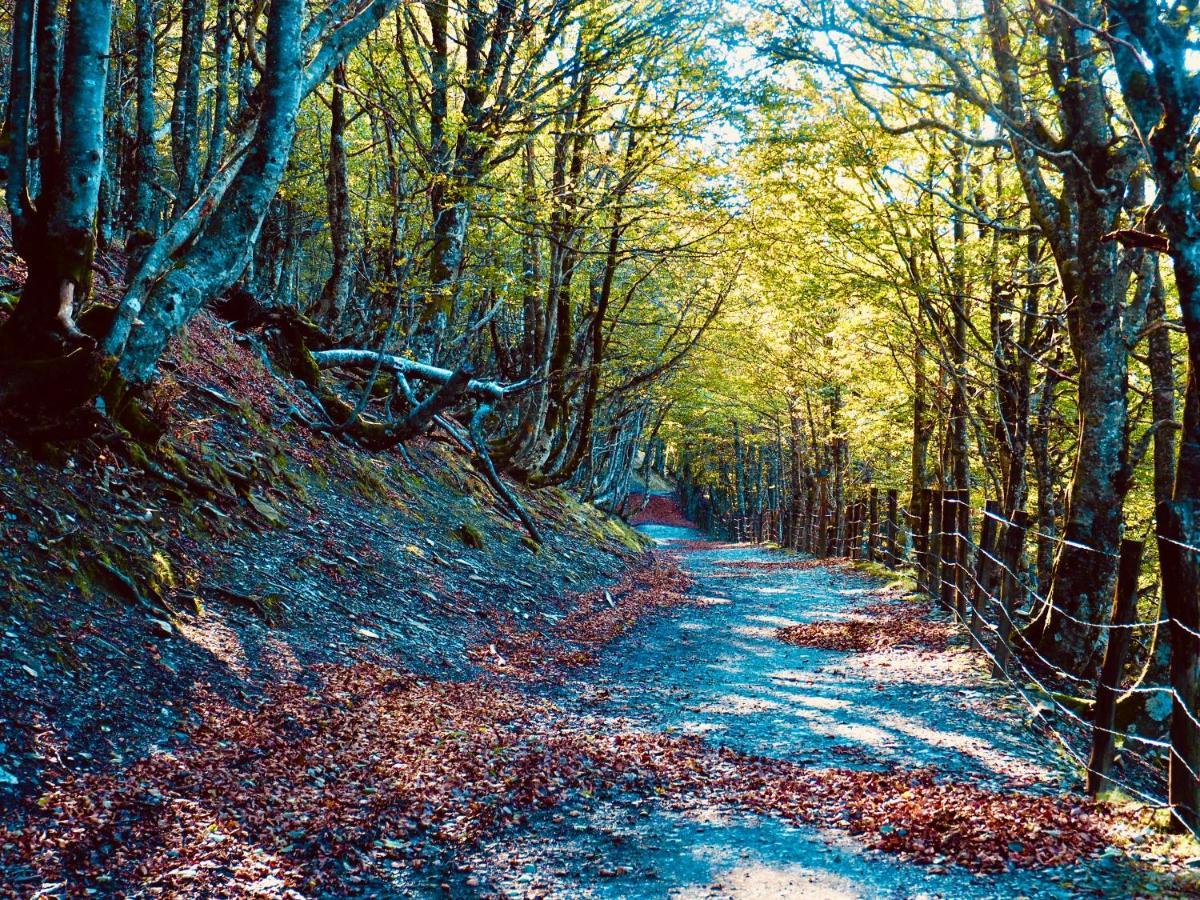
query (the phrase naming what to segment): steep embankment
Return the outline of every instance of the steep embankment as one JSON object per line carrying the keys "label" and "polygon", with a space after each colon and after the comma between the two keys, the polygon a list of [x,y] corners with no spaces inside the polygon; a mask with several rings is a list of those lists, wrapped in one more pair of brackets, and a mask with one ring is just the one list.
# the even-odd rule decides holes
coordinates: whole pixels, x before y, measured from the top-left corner
{"label": "steep embankment", "polygon": [[455,679],[473,671],[498,632],[555,623],[575,592],[612,579],[644,557],[645,541],[619,522],[555,489],[522,494],[546,538],[539,548],[495,498],[459,448],[435,435],[389,453],[365,454],[299,423],[314,414],[305,391],[266,368],[254,336],[240,335],[212,318],[202,318],[170,356],[152,401],[154,422],[165,432],[157,443],[103,430],[69,447],[24,447],[0,438],[0,749],[0,812],[70,773],[123,766],[155,746],[179,740],[194,723],[200,698],[249,706],[284,682],[313,683],[319,666],[361,663]]}

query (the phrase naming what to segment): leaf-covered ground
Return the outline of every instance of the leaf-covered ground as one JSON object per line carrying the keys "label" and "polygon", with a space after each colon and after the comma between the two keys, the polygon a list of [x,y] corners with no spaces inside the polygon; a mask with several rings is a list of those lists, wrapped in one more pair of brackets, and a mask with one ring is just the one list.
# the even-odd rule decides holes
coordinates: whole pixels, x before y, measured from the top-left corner
{"label": "leaf-covered ground", "polygon": [[[269,372],[248,337],[204,314],[172,349],[152,398],[164,433],[158,443],[134,443],[110,428],[69,446],[33,450],[0,435],[0,825],[65,771],[121,768],[195,722],[191,692],[198,686],[227,703],[257,703],[269,686],[306,677],[315,667],[367,660],[406,671],[465,678],[473,666],[466,654],[505,621],[548,626],[568,613],[573,593],[613,580],[639,558],[646,546],[625,524],[556,488],[533,491],[513,486],[539,523],[546,543],[536,549],[458,447],[438,432],[390,453],[367,454],[296,424],[293,409],[314,415],[307,392]],[[7,258],[0,221],[0,279]]]}
{"label": "leaf-covered ground", "polygon": [[[844,572],[816,567],[762,569],[757,580],[741,577],[759,557],[752,551],[701,542],[689,539],[613,584],[576,594],[559,619],[536,627],[514,614],[467,651],[480,673],[467,680],[441,680],[395,670],[377,661],[314,667],[304,682],[282,681],[253,706],[197,695],[194,722],[169,743],[128,765],[89,772],[66,770],[0,837],[0,882],[18,896],[84,893],[178,896],[627,896],[704,895],[813,896],[837,884],[838,896],[953,896],[1072,895],[1150,875],[1103,851],[1121,828],[1114,813],[1060,789],[1047,746],[1030,738],[1013,715],[975,744],[978,721],[965,705],[952,715],[927,707],[929,694],[974,684],[969,670],[931,671],[928,683],[913,682],[901,663],[913,644],[872,644],[866,656],[787,645],[775,635],[786,615],[909,617],[892,601],[869,602],[870,586]],[[857,658],[862,667],[835,677],[835,666]],[[915,695],[912,708],[891,699],[893,690]],[[902,673],[889,685],[881,673],[893,665]],[[903,737],[908,746],[889,744],[885,731]]]}
{"label": "leaf-covered ground", "polygon": [[872,602],[844,619],[836,621],[808,622],[780,628],[777,633],[780,640],[799,646],[855,652],[878,651],[901,646],[921,646],[933,649],[945,649],[954,631],[948,623],[931,619],[931,603],[917,600],[893,600]]}

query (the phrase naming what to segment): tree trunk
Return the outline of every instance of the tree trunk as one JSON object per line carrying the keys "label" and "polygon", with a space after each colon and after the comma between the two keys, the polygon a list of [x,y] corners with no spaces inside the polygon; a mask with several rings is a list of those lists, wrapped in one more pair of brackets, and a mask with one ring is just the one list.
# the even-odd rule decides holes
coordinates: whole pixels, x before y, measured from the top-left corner
{"label": "tree trunk", "polygon": [[[1093,244],[1102,233],[1102,222],[1090,222],[1080,226],[1081,251],[1087,276],[1076,280],[1067,274],[1068,325],[1079,366],[1078,411],[1079,437],[1062,541],[1056,556],[1049,603],[1086,622],[1103,622],[1115,586],[1123,524],[1123,500],[1130,486],[1126,449],[1128,352],[1121,323],[1121,298],[1113,295],[1117,262],[1114,244]],[[1059,615],[1048,604],[1043,617],[1044,629],[1039,641],[1044,653],[1059,661],[1072,665],[1078,674],[1092,673],[1099,664],[1103,648],[1103,630],[1083,626]]]}
{"label": "tree trunk", "polygon": [[183,0],[181,41],[171,114],[171,148],[176,177],[176,194],[172,217],[178,218],[196,199],[199,180],[199,113],[201,56],[203,47],[205,0]]}
{"label": "tree trunk", "polygon": [[216,14],[217,18],[214,39],[214,54],[216,58],[216,74],[215,95],[212,108],[212,119],[209,145],[204,177],[206,181],[213,177],[223,160],[229,119],[229,97],[232,61],[232,0],[218,0]]}
{"label": "tree trunk", "polygon": [[[268,21],[266,65],[261,91],[263,105],[256,140],[220,204],[209,217],[188,255],[188,265],[174,267],[150,289],[140,310],[122,304],[122,314],[139,317],[143,324],[131,331],[117,370],[127,383],[142,384],[148,382],[167,343],[209,298],[216,296],[233,285],[247,266],[258,229],[286,171],[304,79],[303,54],[300,37],[304,0],[274,0]],[[133,324],[120,317],[117,324]]]}
{"label": "tree trunk", "polygon": [[156,121],[155,93],[156,83],[155,0],[135,0],[136,68],[136,129],[134,163],[132,177],[134,188],[131,221],[132,232],[127,247],[131,254],[130,265],[131,270],[136,268],[141,249],[157,237],[159,218],[155,188],[158,177],[158,159],[154,136]]}
{"label": "tree trunk", "polygon": [[324,285],[316,306],[315,315],[319,322],[332,330],[344,311],[349,294],[353,272],[350,257],[353,227],[347,171],[347,157],[345,141],[346,118],[344,92],[346,70],[343,62],[335,71],[330,107],[329,157],[326,178],[326,195],[332,253],[332,271]]}
{"label": "tree trunk", "polygon": [[[39,137],[58,140],[57,148],[40,147],[41,181],[37,204],[28,199],[28,128],[32,87],[30,75],[33,60],[17,46],[13,55],[13,78],[5,140],[9,147],[8,202],[13,223],[14,248],[28,263],[28,274],[19,303],[5,325],[0,340],[4,354],[27,359],[55,355],[67,348],[88,342],[75,325],[75,309],[90,295],[99,197],[104,174],[105,130],[104,102],[108,67],[111,8],[110,0],[72,0],[67,19],[68,28],[60,89],[43,86],[38,103],[57,93],[61,110],[49,110],[39,105]],[[33,23],[32,2],[18,3],[14,33],[20,43]],[[71,124],[60,136],[54,124],[41,128],[43,117]]]}

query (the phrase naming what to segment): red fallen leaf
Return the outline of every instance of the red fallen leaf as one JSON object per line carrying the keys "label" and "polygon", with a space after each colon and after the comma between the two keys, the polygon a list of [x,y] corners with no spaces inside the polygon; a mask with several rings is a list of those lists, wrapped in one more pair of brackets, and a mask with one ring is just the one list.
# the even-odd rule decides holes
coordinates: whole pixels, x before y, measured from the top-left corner
{"label": "red fallen leaf", "polygon": [[519,630],[506,625],[490,640],[469,650],[468,657],[490,671],[527,678],[552,676],[563,669],[583,666],[594,662],[597,650],[633,627],[642,617],[655,611],[690,602],[691,579],[669,555],[657,551],[647,555],[642,564],[626,574],[616,586],[606,589],[600,588],[574,597],[571,611],[550,630]]}
{"label": "red fallen leaf", "polygon": [[935,649],[944,649],[953,633],[950,624],[930,620],[928,616],[931,604],[910,600],[877,602],[863,607],[856,613],[862,617],[838,621],[803,623],[778,629],[775,635],[782,641],[799,646],[855,652],[872,652],[904,645],[917,645]]}

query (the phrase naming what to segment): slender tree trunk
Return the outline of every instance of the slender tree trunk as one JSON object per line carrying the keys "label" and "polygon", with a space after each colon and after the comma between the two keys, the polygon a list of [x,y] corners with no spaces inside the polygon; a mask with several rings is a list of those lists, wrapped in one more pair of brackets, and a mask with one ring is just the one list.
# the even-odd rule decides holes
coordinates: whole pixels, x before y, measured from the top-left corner
{"label": "slender tree trunk", "polygon": [[229,119],[232,60],[232,0],[218,0],[216,14],[214,41],[214,51],[216,66],[215,96],[213,101],[211,131],[204,177],[206,182],[215,175],[224,157]]}
{"label": "slender tree trunk", "polygon": [[330,107],[329,157],[326,178],[326,194],[332,253],[332,271],[324,285],[315,310],[317,318],[328,327],[333,326],[340,318],[345,308],[350,289],[353,272],[350,257],[353,228],[347,170],[347,156],[345,142],[346,119],[344,89],[346,70],[344,63],[335,70]]}
{"label": "slender tree trunk", "polygon": [[131,222],[132,231],[128,248],[131,252],[130,268],[136,268],[139,251],[157,236],[159,218],[155,193],[155,187],[158,177],[158,159],[154,136],[156,121],[155,93],[157,82],[155,30],[155,0],[135,0],[136,90],[136,131],[133,176],[134,189]]}
{"label": "slender tree trunk", "polygon": [[[1148,264],[1153,266],[1153,283],[1146,315],[1147,326],[1150,330],[1148,338],[1148,367],[1151,375],[1153,417],[1155,422],[1175,422],[1176,416],[1174,361],[1165,308],[1165,293],[1161,272],[1156,257],[1150,256]],[[1154,492],[1156,504],[1172,499],[1174,487],[1176,458],[1175,429],[1161,426],[1155,433],[1153,454]]]}
{"label": "slender tree trunk", "polygon": [[171,115],[171,148],[176,177],[176,196],[172,215],[177,218],[195,201],[199,180],[199,105],[201,56],[203,47],[205,0],[183,0],[181,42]]}
{"label": "slender tree trunk", "polygon": [[[951,309],[951,328],[948,337],[951,364],[949,421],[946,434],[949,464],[945,473],[948,487],[966,490],[970,488],[970,452],[966,387],[967,336],[966,231],[963,210],[965,204],[966,180],[964,149],[961,142],[956,140],[953,145],[952,154],[951,192],[955,207],[951,213],[953,238],[950,305]],[[962,125],[961,100],[955,98],[955,121]]]}
{"label": "slender tree trunk", "polygon": [[911,492],[908,504],[911,531],[920,517],[923,505],[926,501],[925,490],[929,485],[928,460],[929,445],[932,434],[932,423],[928,418],[928,377],[926,369],[926,356],[921,336],[917,334],[913,349],[913,390],[912,407],[913,417],[910,478]]}

